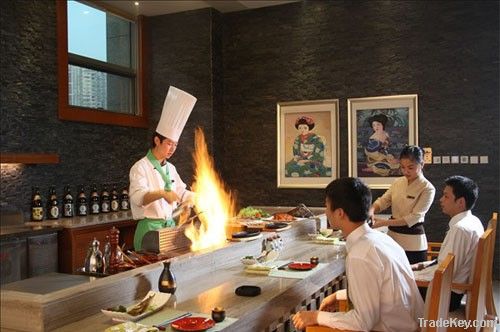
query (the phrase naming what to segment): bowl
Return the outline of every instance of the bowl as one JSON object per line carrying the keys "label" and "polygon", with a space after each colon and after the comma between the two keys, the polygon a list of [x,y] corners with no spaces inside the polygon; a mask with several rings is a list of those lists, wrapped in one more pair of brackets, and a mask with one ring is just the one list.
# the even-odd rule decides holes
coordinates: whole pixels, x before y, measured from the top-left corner
{"label": "bowl", "polygon": [[258,263],[257,259],[255,257],[251,256],[251,259],[250,256],[246,256],[240,259],[241,263],[245,265],[253,265]]}

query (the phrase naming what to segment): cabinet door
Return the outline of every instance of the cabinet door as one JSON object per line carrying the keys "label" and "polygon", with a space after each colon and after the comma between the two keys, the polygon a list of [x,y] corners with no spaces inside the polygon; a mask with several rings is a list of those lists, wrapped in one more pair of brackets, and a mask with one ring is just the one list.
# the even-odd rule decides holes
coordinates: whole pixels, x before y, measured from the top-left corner
{"label": "cabinet door", "polygon": [[57,272],[58,268],[58,244],[57,233],[28,237],[27,241],[28,243],[28,273],[29,277],[32,277],[52,272]]}
{"label": "cabinet door", "polygon": [[27,278],[27,271],[26,238],[14,238],[12,239],[0,242],[0,284],[3,284],[20,280]]}

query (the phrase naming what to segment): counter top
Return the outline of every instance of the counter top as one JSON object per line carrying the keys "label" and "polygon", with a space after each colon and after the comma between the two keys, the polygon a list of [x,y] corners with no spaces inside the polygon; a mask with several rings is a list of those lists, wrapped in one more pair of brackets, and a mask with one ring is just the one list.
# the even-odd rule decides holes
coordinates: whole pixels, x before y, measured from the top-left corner
{"label": "counter top", "polygon": [[[231,331],[260,331],[283,317],[289,317],[290,313],[313,293],[317,292],[344,272],[344,259],[337,259],[332,246],[313,243],[307,239],[307,234],[315,231],[319,216],[311,219],[294,222],[291,229],[279,233],[286,243],[279,260],[308,260],[312,256],[318,256],[321,262],[329,265],[304,279],[291,279],[249,274],[245,273],[239,258],[249,255],[259,255],[261,248],[261,241],[237,242],[228,242],[221,246],[197,252],[191,252],[171,259],[171,268],[177,279],[177,291],[166,306],[172,309],[208,314],[215,305],[225,307],[227,316],[239,319],[229,327]],[[99,309],[121,304],[129,304],[141,298],[150,290],[157,290],[157,283],[163,265],[159,262],[104,278],[88,281],[59,276],[58,280],[69,283],[69,288],[61,289],[45,294],[27,292],[30,286],[26,282],[17,289],[2,289],[1,304],[2,317],[8,317],[1,320],[2,330],[59,331],[101,331],[115,323],[101,313]],[[234,293],[235,288],[244,284],[257,285],[262,288],[262,294],[253,298],[238,297]]]}
{"label": "counter top", "polygon": [[99,225],[126,220],[133,220],[131,210],[127,211],[122,211],[98,214],[79,217],[67,218],[62,218],[54,220],[47,220],[39,222],[29,221],[23,224],[4,226],[0,227],[0,235],[2,239],[15,236],[26,236],[37,235],[45,233],[57,231],[66,228],[79,228],[88,226]]}

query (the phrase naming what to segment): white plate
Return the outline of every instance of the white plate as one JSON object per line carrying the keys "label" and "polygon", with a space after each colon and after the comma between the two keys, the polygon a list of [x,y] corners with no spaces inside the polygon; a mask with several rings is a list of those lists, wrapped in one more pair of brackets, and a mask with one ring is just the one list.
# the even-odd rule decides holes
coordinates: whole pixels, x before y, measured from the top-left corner
{"label": "white plate", "polygon": [[127,321],[129,322],[122,323],[108,328],[103,332],[148,332],[159,331],[158,328],[150,327],[140,324]]}
{"label": "white plate", "polygon": [[[155,312],[160,310],[167,302],[171,295],[171,294],[164,293],[151,291],[144,297],[146,298],[152,294],[156,295],[152,299],[147,309],[143,313],[139,315],[133,316],[127,313],[121,312],[112,311],[101,309],[101,312],[105,315],[117,321],[136,321],[141,319]],[[128,305],[127,310],[128,310],[136,304],[133,304],[129,306]]]}

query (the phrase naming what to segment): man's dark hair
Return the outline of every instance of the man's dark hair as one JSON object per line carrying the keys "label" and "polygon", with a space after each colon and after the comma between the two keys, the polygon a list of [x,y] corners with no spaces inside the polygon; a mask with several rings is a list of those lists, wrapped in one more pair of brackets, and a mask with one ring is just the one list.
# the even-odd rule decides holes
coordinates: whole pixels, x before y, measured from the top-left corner
{"label": "man's dark hair", "polygon": [[165,137],[160,134],[156,132],[154,132],[153,136],[152,134],[151,147],[154,148],[156,146],[154,140],[155,137],[158,137],[160,139],[160,143],[161,143],[167,138]]}
{"label": "man's dark hair", "polygon": [[464,198],[467,210],[473,209],[479,195],[479,189],[476,183],[472,179],[462,176],[456,175],[448,177],[445,181],[445,185],[451,187],[456,200],[462,197]]}
{"label": "man's dark hair", "polygon": [[330,202],[333,210],[338,208],[342,208],[352,222],[365,222],[369,216],[369,211],[372,201],[372,197],[370,189],[358,178],[346,177],[347,178],[342,178],[332,181],[326,188],[326,195]]}

